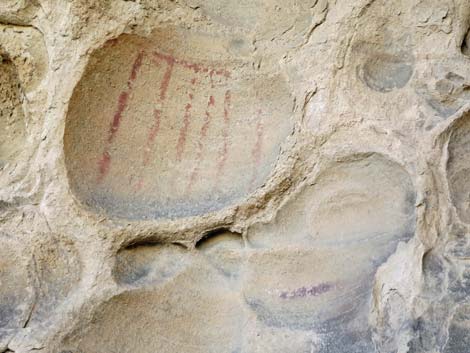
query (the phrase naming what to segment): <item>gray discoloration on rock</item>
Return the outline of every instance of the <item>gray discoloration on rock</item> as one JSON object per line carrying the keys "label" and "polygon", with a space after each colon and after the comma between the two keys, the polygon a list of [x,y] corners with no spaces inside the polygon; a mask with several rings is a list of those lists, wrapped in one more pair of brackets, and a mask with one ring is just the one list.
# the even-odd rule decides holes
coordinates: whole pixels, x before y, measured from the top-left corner
{"label": "gray discoloration on rock", "polygon": [[66,300],[74,289],[76,289],[82,276],[82,265],[77,250],[70,240],[55,236],[44,236],[37,245],[32,256],[31,265],[36,274],[35,303],[31,316],[31,320],[35,322],[46,323],[54,312],[57,312],[60,307]]}
{"label": "gray discoloration on rock", "polygon": [[470,306],[468,305],[457,306],[454,316],[452,318],[451,323],[449,327],[449,336],[443,351],[445,353],[463,353],[467,351],[470,344],[470,332],[468,326],[470,323]]}
{"label": "gray discoloration on rock", "polygon": [[0,250],[0,343],[7,339],[11,339],[11,336],[25,325],[29,319],[33,305],[34,295],[31,272],[25,259],[22,255],[21,245],[17,240],[10,236],[0,234],[0,239],[2,243]]}
{"label": "gray discoloration on rock", "polygon": [[413,65],[406,61],[406,54],[397,54],[393,55],[387,54],[381,54],[368,58],[364,64],[358,68],[358,76],[367,86],[374,90],[385,93],[397,89],[403,88],[409,81],[413,73]]}
{"label": "gray discoloration on rock", "polygon": [[127,285],[136,285],[144,283],[163,283],[169,280],[187,267],[190,257],[181,247],[175,245],[147,244],[141,244],[128,247],[122,250],[117,255],[116,262],[112,272],[117,283]]}

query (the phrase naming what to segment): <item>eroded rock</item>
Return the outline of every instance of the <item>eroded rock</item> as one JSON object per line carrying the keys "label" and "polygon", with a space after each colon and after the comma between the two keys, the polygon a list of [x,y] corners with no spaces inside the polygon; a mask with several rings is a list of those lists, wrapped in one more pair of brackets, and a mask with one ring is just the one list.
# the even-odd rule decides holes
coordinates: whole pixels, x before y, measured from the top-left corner
{"label": "eroded rock", "polygon": [[[238,352],[241,344],[240,335],[242,331],[241,298],[228,287],[221,275],[204,261],[187,251],[185,261],[191,261],[191,267],[181,269],[181,263],[175,255],[175,249],[159,249],[154,247],[138,250],[149,254],[153,252],[156,262],[146,271],[150,273],[137,279],[141,284],[147,281],[146,288],[128,290],[106,301],[94,312],[92,320],[85,328],[77,331],[63,346],[86,352],[107,352],[117,350],[121,352],[172,352],[176,351],[195,352]],[[136,279],[135,273],[126,276],[124,280]],[[152,281],[150,272],[155,275]],[[134,263],[131,268],[137,268]],[[137,281],[133,280],[135,286]]]}
{"label": "eroded rock", "polygon": [[119,252],[113,272],[114,278],[118,284],[122,284],[133,285],[145,283],[162,283],[169,280],[180,272],[185,270],[189,263],[189,257],[181,247],[174,245],[167,246],[159,244],[141,244],[128,247]]}
{"label": "eroded rock", "polygon": [[23,254],[20,243],[10,236],[1,233],[0,238],[2,245],[0,248],[0,346],[6,345],[16,332],[28,323],[34,303],[34,298],[33,281],[27,261]]}
{"label": "eroded rock", "polygon": [[320,174],[312,186],[305,187],[298,197],[283,208],[272,224],[258,226],[250,231],[249,240],[254,247],[261,250],[249,260],[245,290],[245,297],[249,306],[266,325],[323,333],[329,336],[323,351],[342,352],[345,345],[355,352],[373,352],[373,347],[368,330],[367,314],[370,307],[371,294],[376,270],[395,250],[398,242],[410,240],[414,231],[414,207],[415,191],[408,174],[397,164],[377,155],[353,157],[333,165]]}
{"label": "eroded rock", "polygon": [[453,129],[450,139],[448,148],[449,158],[447,164],[447,169],[450,193],[459,217],[466,223],[470,223],[470,205],[469,203],[470,187],[467,176],[470,169],[470,165],[466,157],[467,154],[470,149],[469,139],[470,135],[470,119],[467,113]]}
{"label": "eroded rock", "polygon": [[1,94],[0,109],[0,166],[3,170],[4,165],[10,162],[14,162],[15,158],[23,149],[23,145],[25,138],[26,123],[22,106],[22,96],[21,87],[16,68],[12,61],[6,56],[2,56],[0,66],[0,90]]}
{"label": "eroded rock", "polygon": [[467,353],[469,321],[470,267],[468,164],[469,43],[470,7],[464,0],[252,0],[150,0],[128,1],[96,0],[3,0],[0,4],[0,235],[0,352],[108,353],[112,352],[317,353]]}
{"label": "eroded rock", "polygon": [[36,275],[35,296],[35,304],[31,316],[31,321],[43,324],[47,322],[52,315],[58,311],[60,307],[66,300],[73,290],[77,288],[79,282],[82,276],[82,265],[80,261],[79,255],[74,245],[70,240],[55,236],[45,237],[35,247],[31,265],[34,269]]}

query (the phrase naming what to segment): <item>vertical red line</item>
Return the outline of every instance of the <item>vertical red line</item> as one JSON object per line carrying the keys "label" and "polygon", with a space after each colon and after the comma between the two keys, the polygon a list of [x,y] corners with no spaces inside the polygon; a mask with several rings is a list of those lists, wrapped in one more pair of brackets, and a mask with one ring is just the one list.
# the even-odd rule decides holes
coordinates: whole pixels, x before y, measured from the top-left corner
{"label": "vertical red line", "polygon": [[[187,132],[189,128],[191,116],[192,103],[187,103],[185,107],[185,111],[183,121],[183,125],[180,131],[176,149],[176,159],[181,162],[182,155],[185,147],[187,136]],[[190,100],[192,100],[192,95],[190,95]]]}
{"label": "vertical red line", "polygon": [[[162,79],[160,83],[160,90],[159,97],[162,104],[166,99],[173,73],[175,64],[177,63],[177,59],[176,59],[171,55],[167,55],[156,52],[154,52],[151,58],[155,65],[159,66],[160,62],[163,61],[165,62],[167,66]],[[150,128],[149,133],[145,147],[144,154],[142,162],[142,167],[146,167],[150,163],[150,159],[152,155],[152,148],[157,135],[160,128],[161,120],[162,110],[156,109],[154,111],[154,125]],[[136,185],[137,190],[141,189],[143,185],[143,179],[142,175],[141,175]],[[142,174],[142,171],[139,173]]]}
{"label": "vertical red line", "polygon": [[117,109],[113,117],[108,134],[108,138],[103,151],[102,156],[98,162],[98,182],[102,181],[108,173],[111,165],[111,156],[109,152],[109,148],[115,138],[120,126],[123,112],[125,111],[128,105],[130,93],[133,88],[133,84],[137,78],[137,74],[141,68],[144,55],[144,51],[140,51],[137,56],[132,66],[130,75],[127,82],[127,90],[122,92],[119,96],[117,105],[118,105]]}
{"label": "vertical red line", "polygon": [[154,109],[154,123],[149,132],[144,153],[143,164],[143,166],[147,166],[150,160],[152,148],[159,131],[160,127],[161,119],[161,110]]}
{"label": "vertical red line", "polygon": [[217,179],[222,175],[227,159],[228,155],[229,139],[230,117],[231,101],[231,91],[227,90],[225,93],[224,102],[224,125],[222,133],[223,140],[223,144],[221,152],[219,154],[219,159],[217,169]]}
{"label": "vertical red line", "polygon": [[[142,166],[145,167],[149,164],[152,153],[152,149],[156,138],[160,129],[161,117],[161,110],[154,109],[154,122],[152,126],[149,131],[143,155]],[[136,184],[135,189],[139,190],[144,186],[144,181],[140,171],[140,176]],[[130,183],[132,183],[132,176],[130,179]]]}
{"label": "vertical red line", "polygon": [[118,99],[118,107],[113,117],[113,118],[108,136],[108,142],[109,144],[113,142],[115,136],[119,129],[122,117],[122,114],[127,107],[128,103],[129,93],[128,91],[122,91]]}
{"label": "vertical red line", "polygon": [[108,151],[104,151],[106,152],[103,152],[102,156],[98,163],[99,173],[100,176],[104,176],[108,173],[110,166],[111,159]]}
{"label": "vertical red line", "polygon": [[[176,148],[176,157],[177,161],[181,161],[184,150],[186,145],[187,135],[189,128],[191,120],[191,116],[192,102],[194,97],[192,93],[188,93],[189,101],[186,105],[183,120],[183,125],[180,130]],[[191,79],[191,88],[192,90],[195,83],[196,83],[196,79]]]}
{"label": "vertical red line", "polygon": [[174,63],[173,61],[172,61],[168,63],[168,66],[163,78],[162,83],[161,81],[160,98],[163,102],[164,101],[166,97],[166,95],[170,82],[173,71]]}
{"label": "vertical red line", "polygon": [[161,101],[164,101],[166,97],[166,94],[168,90],[172,75],[175,63],[177,63],[177,61],[174,57],[170,55],[166,55],[155,52],[154,53],[154,54],[157,59],[165,61],[167,64],[167,68],[165,72],[164,76],[161,82],[160,89],[160,97]]}
{"label": "vertical red line", "polygon": [[215,98],[211,95],[209,98],[206,108],[204,121],[200,131],[200,137],[198,141],[198,146],[197,155],[195,161],[195,166],[191,174],[189,182],[186,193],[190,192],[195,181],[199,173],[200,168],[200,164],[202,160],[202,156],[204,145],[204,141],[207,135],[207,132],[210,126],[212,120],[212,116],[210,112],[210,108],[215,106]]}

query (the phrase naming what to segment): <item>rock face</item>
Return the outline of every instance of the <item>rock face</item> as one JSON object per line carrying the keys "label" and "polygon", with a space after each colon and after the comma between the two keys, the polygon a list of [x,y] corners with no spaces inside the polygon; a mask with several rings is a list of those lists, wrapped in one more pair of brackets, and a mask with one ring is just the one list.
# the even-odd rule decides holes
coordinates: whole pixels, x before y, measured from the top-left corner
{"label": "rock face", "polygon": [[[71,186],[75,196],[92,209],[105,211],[111,216],[130,219],[153,219],[201,215],[233,205],[260,187],[273,169],[279,153],[280,145],[293,130],[293,122],[290,116],[294,102],[285,78],[279,72],[253,69],[244,57],[243,44],[209,34],[199,34],[167,28],[146,38],[124,35],[109,41],[92,55],[84,75],[75,90],[70,102],[64,137],[65,159]],[[227,53],[225,45],[230,45],[232,52]]]}
{"label": "rock face", "polygon": [[463,0],[203,0],[2,0],[0,14],[0,352],[115,353],[470,353],[470,159],[470,4]]}

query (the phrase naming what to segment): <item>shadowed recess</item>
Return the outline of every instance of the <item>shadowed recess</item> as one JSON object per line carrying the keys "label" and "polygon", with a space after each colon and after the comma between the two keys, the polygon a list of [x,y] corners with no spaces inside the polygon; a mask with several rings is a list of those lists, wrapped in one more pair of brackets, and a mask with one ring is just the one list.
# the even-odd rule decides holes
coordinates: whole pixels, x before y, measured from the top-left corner
{"label": "shadowed recess", "polygon": [[115,280],[118,284],[131,285],[136,285],[148,283],[156,284],[165,282],[184,270],[190,263],[190,255],[187,250],[180,246],[174,245],[167,245],[155,243],[134,244],[118,252],[113,270],[113,275]]}
{"label": "shadowed recess", "polygon": [[25,124],[22,106],[22,96],[20,83],[15,66],[7,56],[0,56],[0,171],[6,163],[13,161],[23,148],[23,144],[25,137]]}
{"label": "shadowed recess", "polygon": [[208,233],[197,243],[196,247],[207,259],[210,265],[217,269],[221,275],[223,275],[225,279],[232,280],[232,284],[238,287],[243,264],[244,264],[244,241],[241,235],[222,229]]}

